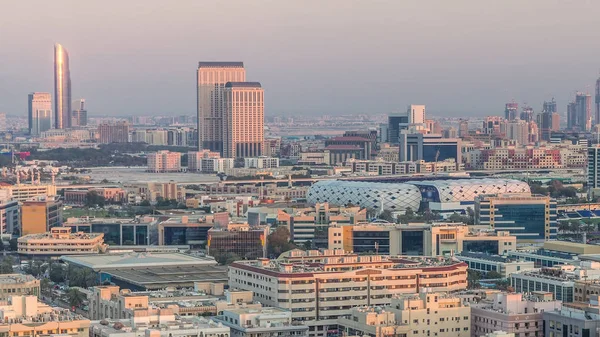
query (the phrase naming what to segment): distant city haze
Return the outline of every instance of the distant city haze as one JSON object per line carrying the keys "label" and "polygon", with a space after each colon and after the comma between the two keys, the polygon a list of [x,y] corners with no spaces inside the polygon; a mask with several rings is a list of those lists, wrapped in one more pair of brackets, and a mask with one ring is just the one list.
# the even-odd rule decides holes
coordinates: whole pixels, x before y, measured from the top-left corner
{"label": "distant city haze", "polygon": [[159,0],[35,1],[3,1],[0,9],[0,112],[26,117],[30,92],[53,92],[53,45],[58,42],[69,51],[72,96],[85,98],[89,115],[196,115],[196,74],[198,61],[244,61],[248,81],[259,81],[265,89],[265,115],[308,115],[375,114],[406,110],[407,104],[426,104],[430,116],[470,116],[503,115],[505,103],[513,100],[531,105],[536,113],[541,111],[543,101],[556,97],[558,112],[563,113],[577,90],[592,93],[600,68],[600,45],[598,39],[600,1],[518,0],[493,1],[463,0],[412,1],[408,0],[372,1],[324,0],[288,1],[271,0],[238,1]]}

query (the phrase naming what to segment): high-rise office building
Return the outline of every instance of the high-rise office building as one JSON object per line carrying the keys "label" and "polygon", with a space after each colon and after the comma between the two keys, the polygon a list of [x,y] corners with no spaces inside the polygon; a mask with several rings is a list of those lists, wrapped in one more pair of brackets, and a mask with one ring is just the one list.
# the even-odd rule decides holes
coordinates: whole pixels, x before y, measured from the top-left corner
{"label": "high-rise office building", "polygon": [[198,146],[200,150],[206,149],[223,153],[223,121],[225,84],[228,82],[245,82],[245,70],[242,62],[199,62],[197,73],[197,93],[198,135]]}
{"label": "high-rise office building", "polygon": [[259,82],[229,82],[225,85],[224,98],[223,125],[223,153],[225,158],[257,157],[262,155],[264,139],[264,91]]}
{"label": "high-rise office building", "polygon": [[508,121],[516,119],[518,116],[518,103],[512,102],[510,103],[506,103],[505,108],[505,119],[510,120]]}
{"label": "high-rise office building", "polygon": [[529,132],[528,122],[519,119],[515,119],[507,122],[506,127],[506,137],[509,139],[514,140],[520,145],[526,145],[529,143],[528,130]]}
{"label": "high-rise office building", "polygon": [[528,106],[524,106],[520,116],[520,119],[528,122],[533,121],[534,115],[534,111],[532,107]]}
{"label": "high-rise office building", "polygon": [[72,105],[73,109],[71,119],[71,125],[72,127],[79,126],[86,126],[87,124],[87,111],[85,107],[85,99],[81,99],[75,100]]}
{"label": "high-rise office building", "polygon": [[55,44],[54,51],[54,78],[55,118],[54,128],[60,129],[69,128],[71,125],[71,84],[69,64],[69,56],[67,51],[61,44]]}
{"label": "high-rise office building", "polygon": [[558,124],[560,120],[560,115],[558,115],[556,102],[554,98],[550,101],[545,101],[543,104],[542,112],[538,115],[538,119],[537,123],[540,131],[540,139],[546,141],[550,140],[552,131],[558,131],[559,127],[555,120],[558,118]]}
{"label": "high-rise office building", "polygon": [[129,141],[129,123],[126,121],[122,121],[114,124],[105,123],[98,125],[99,141],[101,143],[107,144],[112,143],[125,143]]}
{"label": "high-rise office building", "polygon": [[407,111],[408,119],[408,123],[411,124],[421,124],[425,123],[425,105],[409,105]]}
{"label": "high-rise office building", "polygon": [[33,92],[28,95],[28,111],[29,131],[31,135],[37,135],[52,128],[52,107],[51,94],[42,92]]}
{"label": "high-rise office building", "polygon": [[568,127],[570,130],[585,131],[590,131],[592,123],[591,104],[591,96],[590,94],[578,92],[576,95],[575,102],[570,102],[567,108],[567,113]]}
{"label": "high-rise office building", "polygon": [[467,137],[469,134],[469,127],[468,120],[465,120],[461,119],[461,120],[459,123],[458,136],[462,138]]}

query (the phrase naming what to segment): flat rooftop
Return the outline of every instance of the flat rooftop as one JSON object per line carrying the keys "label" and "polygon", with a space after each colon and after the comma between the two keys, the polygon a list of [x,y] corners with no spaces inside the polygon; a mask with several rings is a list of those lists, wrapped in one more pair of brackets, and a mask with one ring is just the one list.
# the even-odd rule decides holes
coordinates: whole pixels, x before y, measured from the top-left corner
{"label": "flat rooftop", "polygon": [[577,254],[600,254],[600,245],[596,245],[579,243],[564,241],[548,241],[544,243],[543,247],[545,250],[562,252],[566,253]]}
{"label": "flat rooftop", "polygon": [[226,283],[228,280],[228,267],[224,266],[208,265],[203,266],[153,267],[141,269],[125,269],[109,270],[103,273],[110,275],[113,282],[120,281],[142,288],[151,290],[160,289],[167,287],[191,287],[194,282],[205,282]]}
{"label": "flat rooftop", "polygon": [[15,274],[1,274],[0,277],[0,284],[20,284],[24,282],[28,282],[36,280],[36,278],[31,275]]}
{"label": "flat rooftop", "polygon": [[78,266],[92,269],[96,271],[101,271],[123,269],[128,269],[130,270],[139,269],[169,267],[190,267],[213,266],[218,263],[212,258],[208,257],[198,257],[180,253],[145,253],[96,254],[98,255],[84,255],[62,256],[62,260]]}

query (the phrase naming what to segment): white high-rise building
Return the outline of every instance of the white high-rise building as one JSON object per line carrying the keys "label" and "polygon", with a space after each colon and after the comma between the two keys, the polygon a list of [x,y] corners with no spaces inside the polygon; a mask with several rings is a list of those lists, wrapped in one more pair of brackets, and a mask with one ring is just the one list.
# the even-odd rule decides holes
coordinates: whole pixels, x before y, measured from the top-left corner
{"label": "white high-rise building", "polygon": [[225,84],[229,82],[244,82],[246,79],[243,62],[199,62],[197,73],[197,103],[198,125],[198,146],[200,150],[205,149],[223,153],[223,119],[224,107],[223,103],[225,88]]}

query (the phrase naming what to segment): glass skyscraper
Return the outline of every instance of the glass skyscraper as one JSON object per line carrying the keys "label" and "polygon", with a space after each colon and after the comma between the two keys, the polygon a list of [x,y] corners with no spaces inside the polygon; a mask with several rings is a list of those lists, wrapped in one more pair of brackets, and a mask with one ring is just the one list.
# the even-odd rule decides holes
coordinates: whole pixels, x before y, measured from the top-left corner
{"label": "glass skyscraper", "polygon": [[49,130],[52,126],[51,94],[42,92],[33,92],[28,95],[28,113],[29,129],[30,135],[37,136],[42,132]]}
{"label": "glass skyscraper", "polygon": [[55,44],[54,51],[54,100],[55,107],[54,111],[55,115],[55,120],[54,127],[60,129],[69,128],[71,125],[71,84],[69,64],[69,56],[67,51],[61,44]]}

